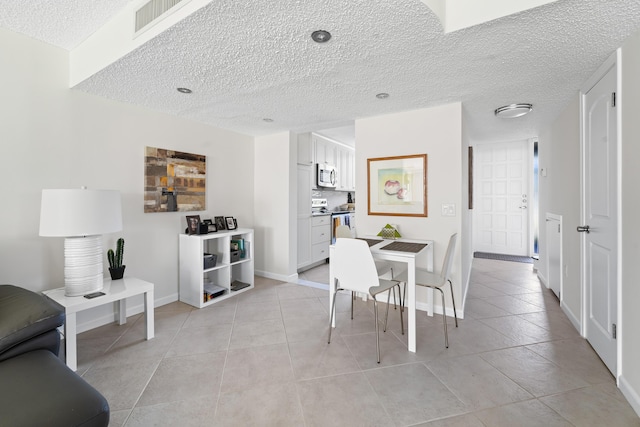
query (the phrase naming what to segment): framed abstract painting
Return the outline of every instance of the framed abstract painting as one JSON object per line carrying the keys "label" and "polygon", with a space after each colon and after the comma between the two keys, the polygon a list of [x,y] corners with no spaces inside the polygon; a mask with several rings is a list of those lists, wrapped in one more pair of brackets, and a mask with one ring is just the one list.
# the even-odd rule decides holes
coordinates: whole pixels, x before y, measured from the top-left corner
{"label": "framed abstract painting", "polygon": [[427,154],[414,155],[377,158],[367,159],[368,167],[367,173],[368,183],[368,215],[404,216],[427,217]]}

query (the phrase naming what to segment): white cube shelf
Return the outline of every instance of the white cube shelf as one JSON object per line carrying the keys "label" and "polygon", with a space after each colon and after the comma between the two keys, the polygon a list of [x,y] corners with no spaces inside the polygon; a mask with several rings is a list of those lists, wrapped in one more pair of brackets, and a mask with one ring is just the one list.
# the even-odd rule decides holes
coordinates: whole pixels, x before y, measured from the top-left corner
{"label": "white cube shelf", "polygon": [[[205,307],[247,291],[254,287],[253,229],[239,229],[227,231],[220,231],[203,235],[194,235],[180,234],[179,239],[179,300],[199,308]],[[244,239],[244,257],[231,263],[231,240]],[[206,301],[204,288],[205,283],[211,283],[224,289],[224,293]],[[217,258],[215,267],[204,269],[204,253],[215,254]],[[239,290],[232,290],[231,285],[235,280],[250,285]]]}

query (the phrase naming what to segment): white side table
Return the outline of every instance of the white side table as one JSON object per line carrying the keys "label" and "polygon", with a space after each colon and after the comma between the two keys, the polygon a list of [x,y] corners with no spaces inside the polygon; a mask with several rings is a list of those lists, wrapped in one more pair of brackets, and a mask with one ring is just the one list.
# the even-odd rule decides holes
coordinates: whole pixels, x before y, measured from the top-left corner
{"label": "white side table", "polygon": [[75,371],[77,370],[77,349],[76,338],[77,332],[76,313],[85,310],[113,302],[119,301],[118,320],[120,325],[126,324],[126,298],[142,294],[146,295],[144,304],[146,327],[146,340],[154,338],[154,284],[132,277],[126,277],[114,281],[104,278],[104,287],[102,291],[105,295],[89,299],[82,296],[68,297],[64,295],[64,287],[46,291],[42,293],[64,307],[66,316],[65,327],[66,363],[68,367]]}

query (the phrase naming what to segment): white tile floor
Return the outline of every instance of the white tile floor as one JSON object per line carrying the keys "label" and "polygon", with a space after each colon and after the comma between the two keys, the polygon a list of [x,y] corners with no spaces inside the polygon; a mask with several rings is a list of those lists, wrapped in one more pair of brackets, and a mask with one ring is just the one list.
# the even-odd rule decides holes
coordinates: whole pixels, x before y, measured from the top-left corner
{"label": "white tile floor", "polygon": [[[109,325],[79,335],[79,373],[106,396],[111,406],[113,426],[399,426],[640,426],[640,420],[615,386],[614,379],[562,313],[554,296],[538,282],[530,264],[475,259],[465,316],[457,329],[449,317],[450,349],[444,347],[441,317],[430,318],[420,311],[418,318],[418,353],[406,352],[406,337],[401,335],[396,312],[390,314],[389,330],[381,336],[382,364],[375,361],[375,330],[371,303],[357,302],[354,320],[349,317],[349,298],[346,294],[338,303],[337,327],[328,345],[328,291],[257,277],[255,290],[201,310],[177,302],[156,309],[156,338],[144,341],[144,318],[133,315],[125,326]],[[327,265],[304,274],[306,280],[328,281]]]}

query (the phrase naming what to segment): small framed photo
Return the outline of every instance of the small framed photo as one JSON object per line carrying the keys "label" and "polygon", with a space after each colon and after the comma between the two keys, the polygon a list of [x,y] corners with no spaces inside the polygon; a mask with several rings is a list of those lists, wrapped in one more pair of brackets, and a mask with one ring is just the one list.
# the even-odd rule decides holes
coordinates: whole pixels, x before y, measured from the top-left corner
{"label": "small framed photo", "polygon": [[218,231],[219,230],[224,230],[226,229],[224,217],[222,216],[217,216],[213,219],[215,219],[215,225]]}
{"label": "small framed photo", "polygon": [[225,217],[226,224],[226,228],[229,230],[233,230],[237,228],[237,224],[236,220],[232,217]]}
{"label": "small framed photo", "polygon": [[217,231],[217,227],[216,226],[211,219],[203,219],[202,223],[206,225],[208,229],[208,233],[215,232]]}
{"label": "small framed photo", "polygon": [[186,216],[187,226],[187,230],[188,234],[192,235],[194,234],[198,234],[198,229],[200,221],[200,216],[198,215],[189,215],[191,216]]}

